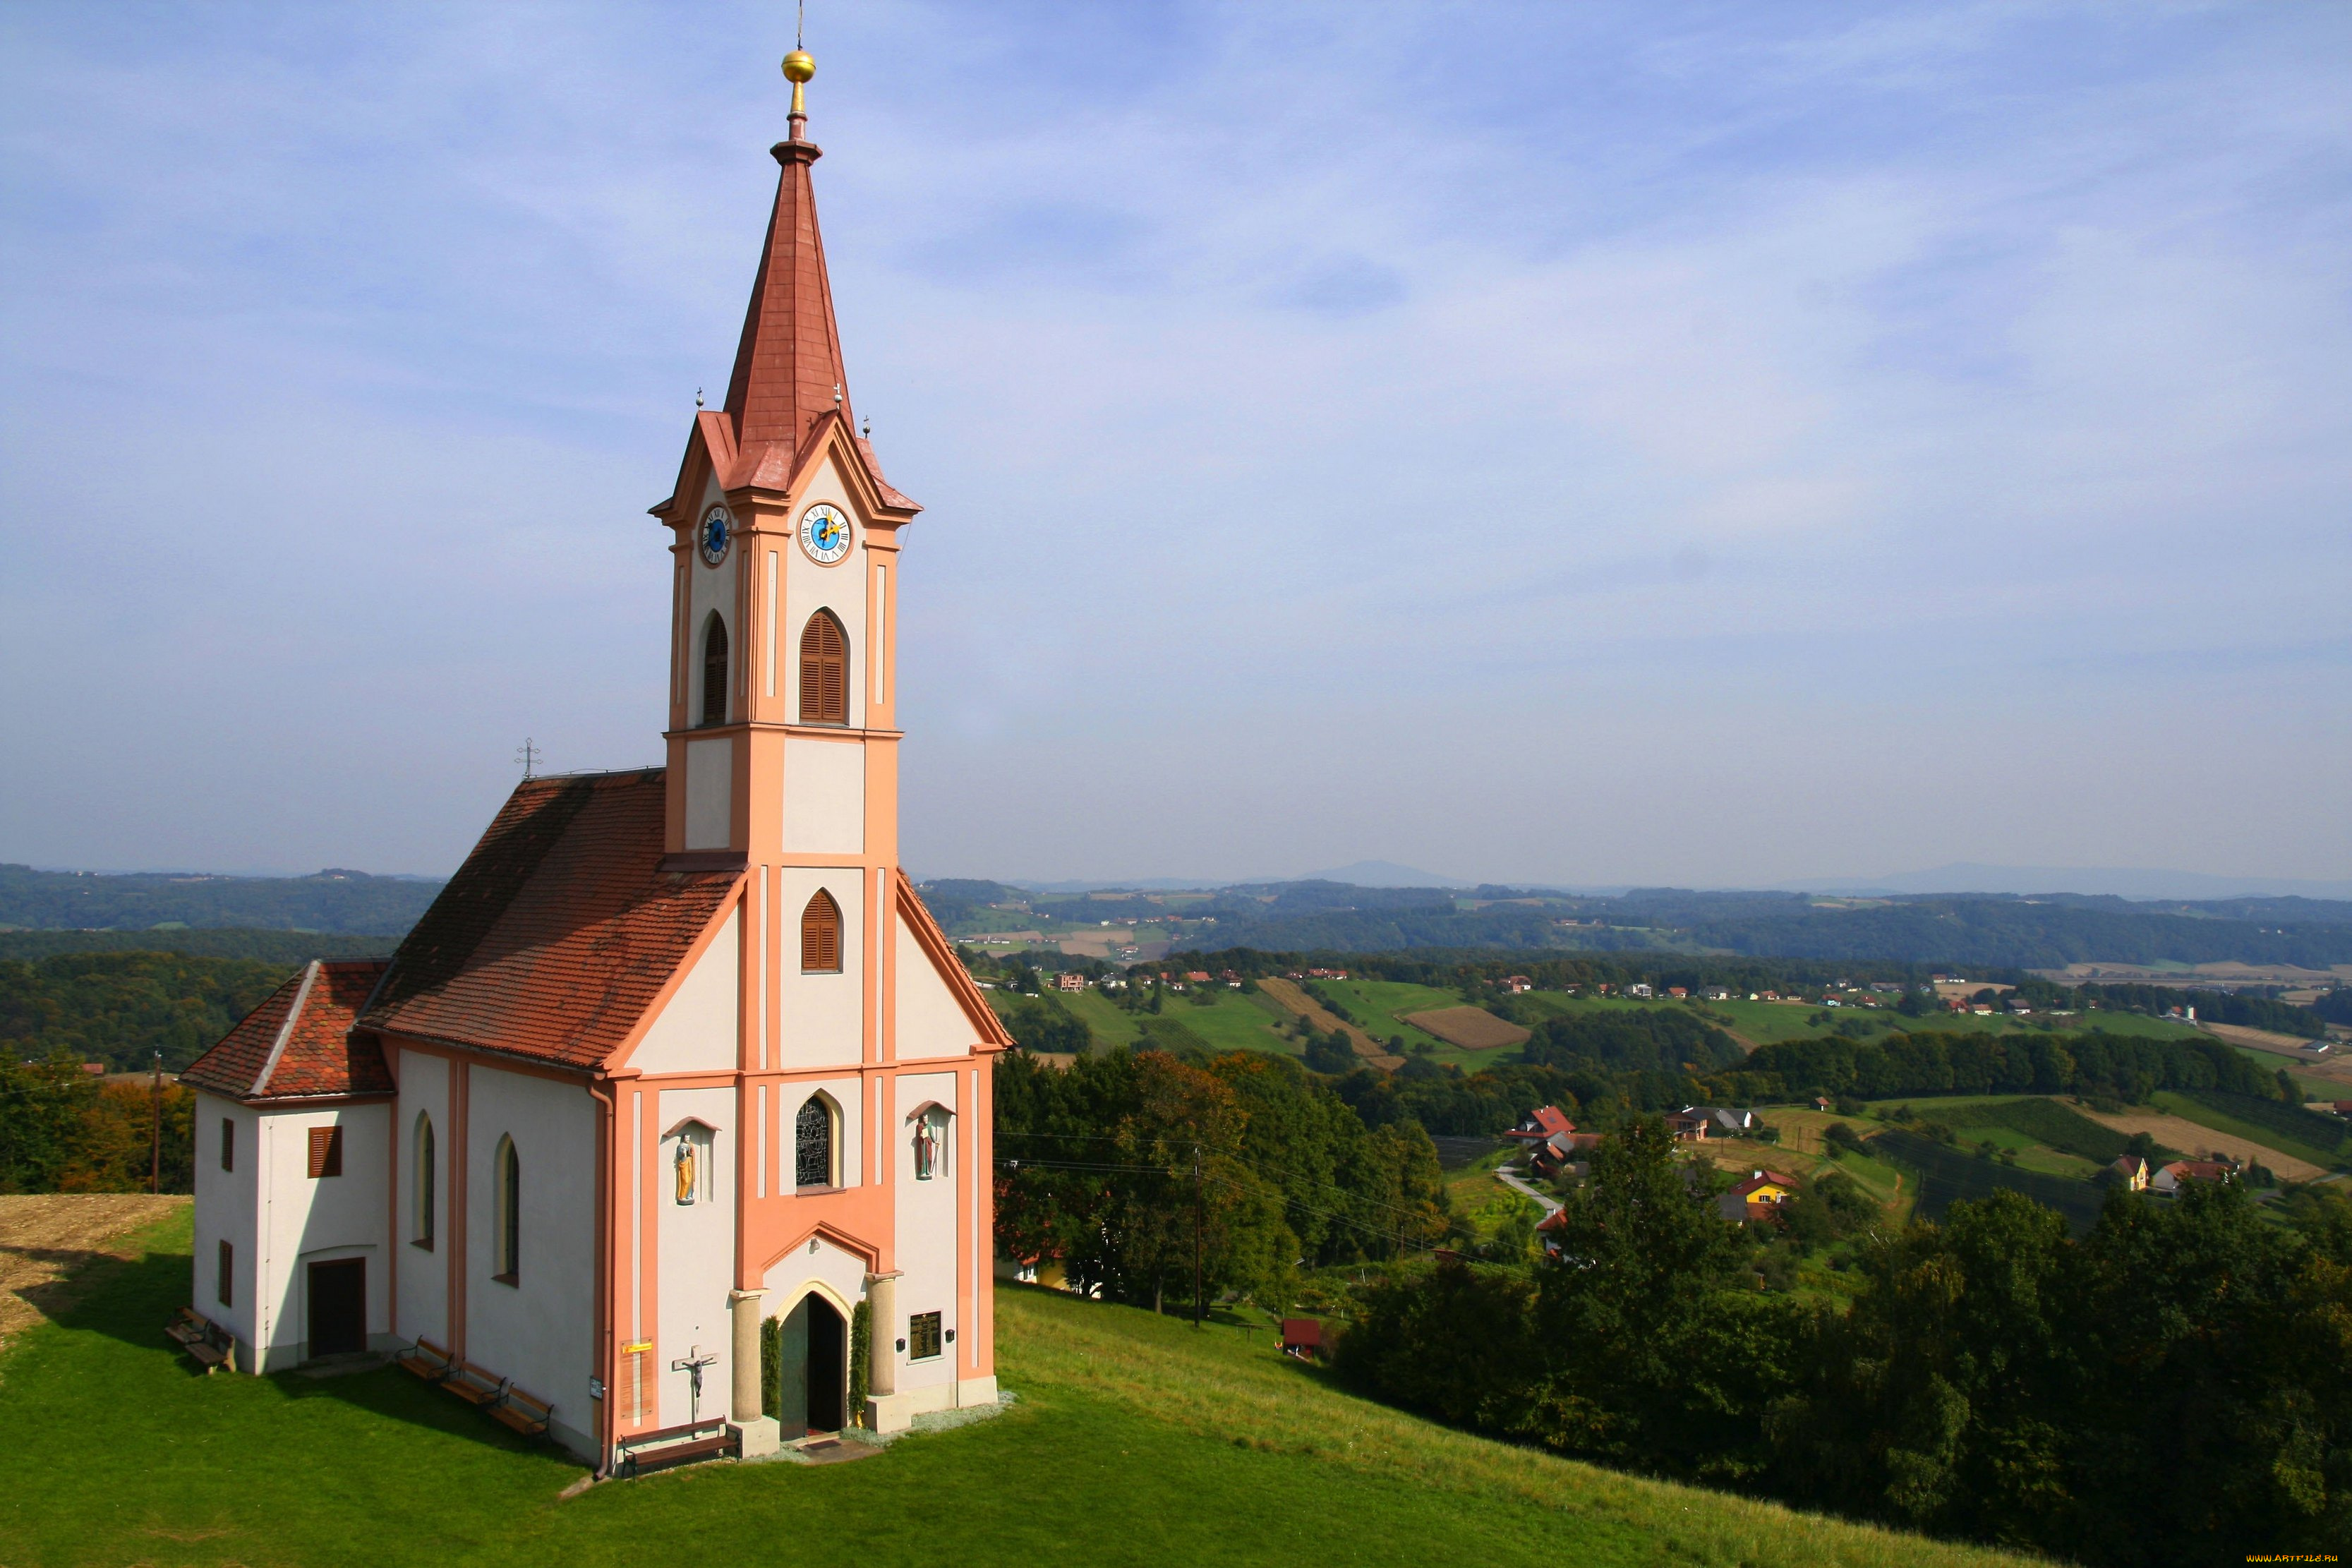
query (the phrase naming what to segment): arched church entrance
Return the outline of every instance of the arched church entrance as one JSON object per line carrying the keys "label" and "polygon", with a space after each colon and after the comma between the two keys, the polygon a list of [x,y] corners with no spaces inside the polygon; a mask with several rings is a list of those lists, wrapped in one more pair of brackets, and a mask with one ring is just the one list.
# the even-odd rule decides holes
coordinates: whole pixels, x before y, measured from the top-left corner
{"label": "arched church entrance", "polygon": [[847,1325],[840,1312],[823,1296],[812,1290],[795,1305],[781,1324],[778,1366],[781,1396],[776,1418],[787,1439],[815,1432],[835,1432],[846,1426],[847,1378]]}

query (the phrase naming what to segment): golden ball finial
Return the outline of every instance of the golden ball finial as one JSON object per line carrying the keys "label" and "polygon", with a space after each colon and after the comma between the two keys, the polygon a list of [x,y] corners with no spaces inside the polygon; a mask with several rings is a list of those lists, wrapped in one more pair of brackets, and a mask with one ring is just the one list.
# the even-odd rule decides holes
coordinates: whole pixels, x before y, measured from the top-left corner
{"label": "golden ball finial", "polygon": [[808,82],[814,74],[814,63],[812,56],[803,49],[796,48],[782,58],[782,67],[783,75],[796,86]]}

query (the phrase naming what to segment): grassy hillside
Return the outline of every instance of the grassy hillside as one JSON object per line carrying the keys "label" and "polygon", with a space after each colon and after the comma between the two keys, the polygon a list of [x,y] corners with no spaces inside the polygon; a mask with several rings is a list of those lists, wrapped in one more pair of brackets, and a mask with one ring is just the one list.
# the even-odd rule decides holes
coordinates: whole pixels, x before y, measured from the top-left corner
{"label": "grassy hillside", "polygon": [[878,1458],[842,1466],[723,1465],[557,1497],[582,1472],[549,1449],[528,1447],[459,1404],[390,1370],[328,1380],[194,1376],[161,1337],[160,1323],[188,1289],[186,1211],[146,1233],[139,1261],[100,1265],[79,1306],[18,1338],[0,1361],[0,1417],[39,1460],[37,1478],[0,1498],[0,1563],[180,1564],[637,1563],[677,1556],[764,1562],[779,1552],[810,1562],[1234,1565],[1330,1561],[1419,1568],[1432,1561],[1489,1559],[1520,1542],[1576,1563],[1962,1565],[2025,1560],[1798,1515],[1774,1506],[1620,1476],[1448,1430],[1347,1395],[1275,1352],[1265,1331],[1208,1328],[1025,1289],[1006,1292],[1000,1312],[1001,1375],[1022,1401],[996,1421],[902,1440]]}

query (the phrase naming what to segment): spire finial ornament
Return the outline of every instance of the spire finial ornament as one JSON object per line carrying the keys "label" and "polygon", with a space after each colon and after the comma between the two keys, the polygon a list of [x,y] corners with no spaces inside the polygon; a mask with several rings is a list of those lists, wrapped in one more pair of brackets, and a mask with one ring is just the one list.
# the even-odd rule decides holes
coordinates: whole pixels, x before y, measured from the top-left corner
{"label": "spire finial ornament", "polygon": [[783,58],[782,64],[782,74],[793,83],[789,121],[792,141],[802,140],[805,118],[804,84],[812,79],[815,68],[813,58],[803,48],[797,47]]}

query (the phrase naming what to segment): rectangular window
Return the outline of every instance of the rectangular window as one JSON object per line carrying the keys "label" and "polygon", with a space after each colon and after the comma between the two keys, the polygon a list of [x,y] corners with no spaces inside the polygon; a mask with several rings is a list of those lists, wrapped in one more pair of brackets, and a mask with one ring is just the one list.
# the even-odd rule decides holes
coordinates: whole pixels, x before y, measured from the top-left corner
{"label": "rectangular window", "polygon": [[938,1311],[914,1315],[909,1321],[908,1354],[911,1362],[939,1357],[942,1352],[942,1313]]}
{"label": "rectangular window", "polygon": [[222,1118],[220,1125],[220,1169],[225,1172],[234,1172],[234,1138],[235,1123],[231,1119]]}
{"label": "rectangular window", "polygon": [[216,1295],[219,1304],[226,1308],[233,1305],[233,1282],[234,1253],[232,1244],[224,1238],[217,1243]]}
{"label": "rectangular window", "polygon": [[309,1173],[311,1178],[338,1177],[341,1174],[342,1158],[342,1129],[339,1126],[310,1129],[309,1134]]}

